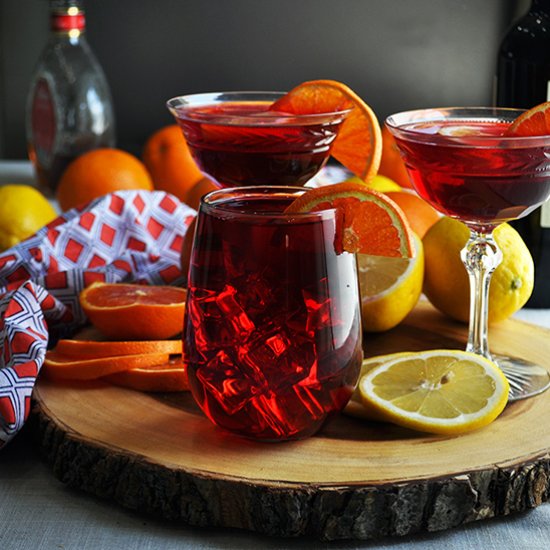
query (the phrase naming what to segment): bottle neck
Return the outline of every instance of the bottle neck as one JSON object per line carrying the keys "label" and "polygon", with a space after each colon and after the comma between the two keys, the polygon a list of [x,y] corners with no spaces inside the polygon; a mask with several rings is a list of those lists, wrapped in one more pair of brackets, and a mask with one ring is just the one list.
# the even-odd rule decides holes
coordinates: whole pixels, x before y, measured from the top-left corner
{"label": "bottle neck", "polygon": [[80,2],[76,1],[72,1],[58,2],[52,1],[50,11],[50,29],[52,33],[67,35],[72,38],[78,38],[85,30],[85,15]]}

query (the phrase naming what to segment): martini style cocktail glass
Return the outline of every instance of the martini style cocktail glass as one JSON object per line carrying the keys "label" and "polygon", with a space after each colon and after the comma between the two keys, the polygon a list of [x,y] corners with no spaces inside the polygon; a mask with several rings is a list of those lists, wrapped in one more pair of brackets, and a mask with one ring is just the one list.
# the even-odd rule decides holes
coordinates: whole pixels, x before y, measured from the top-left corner
{"label": "martini style cocktail glass", "polygon": [[303,115],[291,114],[270,110],[270,106],[284,94],[280,92],[220,92],[188,95],[170,99],[166,104],[182,130],[192,155],[203,173],[221,187],[267,185],[301,186],[313,177],[326,163],[338,131],[349,110]]}
{"label": "martini style cocktail glass", "polygon": [[550,196],[550,136],[526,137],[513,137],[505,135],[506,130],[522,111],[510,109],[458,107],[420,110],[399,113],[386,118],[386,125],[394,136],[404,159],[415,189],[427,201],[443,214],[460,220],[470,228],[470,238],[460,255],[469,275],[471,289],[469,333],[467,350],[495,360],[510,382],[510,401],[538,394],[550,386],[550,377],[545,368],[515,357],[490,355],[487,334],[488,293],[491,275],[501,261],[503,255],[492,235],[493,229],[502,223],[525,216],[545,201]]}

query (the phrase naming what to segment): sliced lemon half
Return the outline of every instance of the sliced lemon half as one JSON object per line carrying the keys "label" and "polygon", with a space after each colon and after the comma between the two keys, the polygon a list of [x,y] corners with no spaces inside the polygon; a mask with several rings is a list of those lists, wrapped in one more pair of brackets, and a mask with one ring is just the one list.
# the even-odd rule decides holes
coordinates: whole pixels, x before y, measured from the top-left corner
{"label": "sliced lemon half", "polygon": [[454,350],[431,350],[400,354],[379,364],[361,377],[358,387],[363,402],[367,408],[374,411],[382,418],[398,425],[426,432],[448,435],[455,435],[480,428],[490,423],[503,411],[508,399],[509,385],[502,371],[490,360],[472,353]]}
{"label": "sliced lemon half", "polygon": [[371,332],[380,332],[388,330],[396,326],[410,313],[417,303],[422,291],[424,272],[424,257],[422,241],[417,235],[413,233],[413,243],[416,253],[413,258],[398,258],[361,254],[357,254],[359,284],[360,288],[363,331]]}
{"label": "sliced lemon half", "polygon": [[[384,415],[382,415],[376,410],[369,406],[365,405],[362,399],[361,394],[357,385],[348,403],[343,411],[346,414],[362,419],[380,421],[385,421]],[[377,367],[384,363],[392,360],[403,355],[407,355],[407,353],[393,353],[395,354],[390,354],[374,356],[363,360],[359,377],[359,380],[366,374],[376,367]]]}

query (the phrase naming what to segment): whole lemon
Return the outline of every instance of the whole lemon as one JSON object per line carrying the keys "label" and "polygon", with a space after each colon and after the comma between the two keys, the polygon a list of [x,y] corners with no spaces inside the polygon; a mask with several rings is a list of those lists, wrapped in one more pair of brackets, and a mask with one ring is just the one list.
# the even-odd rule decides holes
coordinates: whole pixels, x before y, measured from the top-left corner
{"label": "whole lemon", "polygon": [[56,211],[44,195],[31,186],[19,184],[8,184],[0,186],[0,252],[8,249],[29,237],[42,227],[57,217]]}
{"label": "whole lemon", "polygon": [[378,174],[369,181],[367,183],[357,176],[353,176],[345,180],[362,184],[371,189],[384,193],[391,191],[401,191],[402,189],[396,182],[389,178],[380,174]]}
{"label": "whole lemon", "polygon": [[[469,316],[470,290],[468,275],[460,257],[460,252],[469,238],[469,229],[460,221],[444,216],[430,228],[424,237],[425,269],[423,291],[434,307],[453,318],[467,323]],[[520,236],[509,224],[502,224],[494,230],[494,239],[504,255],[502,261],[493,273],[490,284],[488,319],[489,323],[499,321],[509,317],[524,305],[532,293],[534,281],[534,264],[530,252]]]}
{"label": "whole lemon", "polygon": [[362,325],[364,332],[379,332],[386,331],[396,326],[410,313],[417,303],[422,291],[424,267],[424,256],[422,242],[416,234],[414,236],[415,254],[414,258],[398,258],[357,254],[359,284],[361,296]]}

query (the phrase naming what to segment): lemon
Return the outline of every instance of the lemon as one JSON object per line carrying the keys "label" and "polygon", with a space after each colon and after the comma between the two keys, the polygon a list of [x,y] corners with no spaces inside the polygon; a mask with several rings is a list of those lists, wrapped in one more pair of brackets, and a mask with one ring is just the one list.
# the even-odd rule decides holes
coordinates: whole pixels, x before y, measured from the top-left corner
{"label": "lemon", "polygon": [[[349,401],[343,411],[346,414],[363,419],[379,421],[384,421],[384,416],[379,413],[376,409],[366,405],[362,400],[358,385],[357,385]],[[376,367],[384,363],[406,354],[407,353],[393,353],[395,354],[390,354],[375,356],[363,360],[359,377],[359,380],[366,374]]]}
{"label": "lemon", "polygon": [[[425,259],[424,292],[431,303],[442,312],[459,321],[467,322],[469,317],[470,289],[468,275],[460,257],[460,252],[468,240],[469,230],[464,224],[454,219],[443,217],[429,229],[423,239]],[[532,293],[534,281],[534,265],[530,252],[519,234],[508,224],[502,224],[493,231],[496,242],[503,254],[503,260],[493,273],[490,284],[488,322],[495,322],[508,318],[525,304]]]}
{"label": "lemon", "polygon": [[10,248],[33,234],[39,229],[54,219],[57,215],[56,211],[47,199],[36,189],[27,185],[8,184],[0,186],[0,251]]}
{"label": "lemon", "polygon": [[494,420],[502,412],[508,400],[509,384],[501,370],[491,361],[479,355],[463,351],[451,350],[431,350],[429,351],[404,353],[380,364],[362,377],[359,382],[359,392],[366,406],[373,409],[383,418],[398,425],[425,432],[449,435],[454,435],[481,428]]}
{"label": "lemon", "polygon": [[389,192],[398,191],[402,190],[401,186],[391,179],[387,177],[380,174],[378,174],[369,181],[367,183],[357,176],[353,176],[345,181],[351,182],[360,183],[371,189],[384,193]]}
{"label": "lemon", "polygon": [[368,255],[362,254],[357,255],[359,283],[360,288],[363,330],[369,332],[381,332],[391,329],[401,322],[415,306],[422,292],[424,268],[424,257],[422,241],[415,234],[413,240],[416,253],[413,258],[400,258]]}

